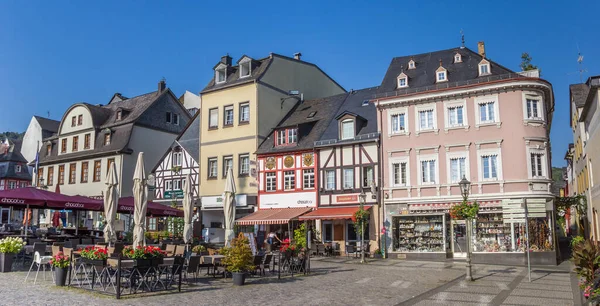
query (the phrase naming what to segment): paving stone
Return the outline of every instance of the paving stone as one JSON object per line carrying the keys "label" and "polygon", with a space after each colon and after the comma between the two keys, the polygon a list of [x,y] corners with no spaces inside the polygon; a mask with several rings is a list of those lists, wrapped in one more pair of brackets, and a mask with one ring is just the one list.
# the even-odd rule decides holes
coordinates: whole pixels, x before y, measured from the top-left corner
{"label": "paving stone", "polygon": [[573,300],[563,299],[554,299],[534,297],[513,296],[509,296],[503,303],[503,305],[536,305],[545,306],[552,305],[557,306],[574,305]]}
{"label": "paving stone", "polygon": [[556,291],[529,289],[515,289],[511,292],[511,296],[513,295],[524,296],[528,296],[546,298],[572,299],[573,297],[572,292]]}

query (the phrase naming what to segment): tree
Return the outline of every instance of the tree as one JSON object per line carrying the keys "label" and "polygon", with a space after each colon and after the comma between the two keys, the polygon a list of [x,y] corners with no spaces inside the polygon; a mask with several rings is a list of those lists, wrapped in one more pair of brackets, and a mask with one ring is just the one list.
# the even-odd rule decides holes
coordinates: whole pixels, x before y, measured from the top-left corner
{"label": "tree", "polygon": [[16,141],[22,140],[25,133],[23,131],[22,133],[14,132],[6,131],[8,132],[0,133],[0,142],[2,142],[6,139],[7,139],[12,143]]}
{"label": "tree", "polygon": [[524,71],[534,70],[538,69],[538,67],[534,65],[531,64],[532,59],[530,55],[526,52],[523,52],[521,56],[521,62],[520,66],[523,72]]}

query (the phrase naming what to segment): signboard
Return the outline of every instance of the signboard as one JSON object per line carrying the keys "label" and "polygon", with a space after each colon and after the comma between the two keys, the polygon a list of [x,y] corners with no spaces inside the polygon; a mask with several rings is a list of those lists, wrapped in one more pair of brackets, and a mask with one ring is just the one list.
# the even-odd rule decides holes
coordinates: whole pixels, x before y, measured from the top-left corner
{"label": "signboard", "polygon": [[183,198],[183,190],[168,190],[170,191],[165,191],[164,194],[163,198],[166,199]]}
{"label": "signboard", "polygon": [[[224,196],[210,196],[206,197],[202,197],[201,200],[202,204],[202,208],[222,208],[223,206]],[[243,194],[239,195],[236,195],[235,200],[236,207],[243,206],[247,206],[247,195]]]}
{"label": "signboard", "polygon": [[315,207],[317,202],[316,201],[316,192],[293,192],[295,193],[271,194],[264,194],[260,195],[260,205],[261,209],[268,208],[280,208],[303,207]]}
{"label": "signboard", "polygon": [[[525,223],[526,217],[531,218],[541,218],[546,217],[546,199],[514,199],[516,200],[502,200],[502,206],[503,220],[505,224],[516,223]],[[525,211],[525,200],[527,204],[527,217]]]}
{"label": "signboard", "polygon": [[343,195],[341,196],[336,196],[336,201],[339,202],[357,202],[358,200],[358,195]]}

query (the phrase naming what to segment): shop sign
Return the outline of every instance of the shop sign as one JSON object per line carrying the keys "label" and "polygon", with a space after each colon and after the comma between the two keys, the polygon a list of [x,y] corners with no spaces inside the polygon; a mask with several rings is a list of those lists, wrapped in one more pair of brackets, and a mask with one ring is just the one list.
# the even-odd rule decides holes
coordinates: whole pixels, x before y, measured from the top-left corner
{"label": "shop sign", "polygon": [[303,207],[316,207],[316,192],[302,192],[300,193],[278,194],[264,194],[260,195],[260,205],[261,209],[266,208],[280,208]]}
{"label": "shop sign", "polygon": [[345,195],[341,196],[337,196],[336,199],[337,202],[357,202],[358,200],[358,196],[356,195]]}
{"label": "shop sign", "polygon": [[168,190],[170,191],[165,191],[164,194],[163,198],[167,199],[182,198],[183,196],[183,190]]}
{"label": "shop sign", "polygon": [[[223,206],[224,196],[211,196],[207,197],[202,197],[201,200],[202,204],[202,208],[222,208]],[[243,194],[241,195],[236,195],[235,200],[236,207],[237,206],[247,206],[247,195]]]}
{"label": "shop sign", "polygon": [[[502,200],[502,208],[503,218],[504,224],[517,223],[524,223],[526,218],[546,218],[546,203],[545,199],[526,199],[525,201],[522,199],[518,199],[514,200]],[[525,209],[525,202],[527,205],[527,215]]]}

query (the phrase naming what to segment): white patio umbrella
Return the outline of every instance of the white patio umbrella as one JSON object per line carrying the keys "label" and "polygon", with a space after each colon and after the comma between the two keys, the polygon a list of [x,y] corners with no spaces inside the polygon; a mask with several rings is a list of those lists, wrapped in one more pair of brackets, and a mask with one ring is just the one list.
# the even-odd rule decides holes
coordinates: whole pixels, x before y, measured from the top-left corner
{"label": "white patio umbrella", "polygon": [[133,178],[134,215],[133,248],[145,245],[145,238],[144,233],[145,219],[147,211],[147,192],[148,194],[144,164],[143,152],[139,152],[137,162]]}
{"label": "white patio umbrella", "polygon": [[235,233],[234,234],[233,226],[235,218],[235,206],[234,201],[236,192],[236,188],[233,176],[233,171],[229,167],[226,178],[224,205],[225,232],[225,245],[229,246],[231,241],[234,237]]}
{"label": "white patio umbrella", "polygon": [[185,174],[185,184],[183,187],[183,198],[184,220],[184,230],[183,235],[184,241],[187,245],[192,242],[192,230],[193,204],[193,187],[191,182],[191,178],[189,174]]}
{"label": "white patio umbrella", "polygon": [[119,195],[118,197],[117,187],[119,183],[116,172],[116,167],[115,163],[112,163],[109,170],[105,183],[106,187],[104,194],[104,210],[106,222],[106,225],[104,229],[104,237],[106,243],[113,244],[116,240],[116,234],[114,228],[114,223],[116,216],[118,201]]}

